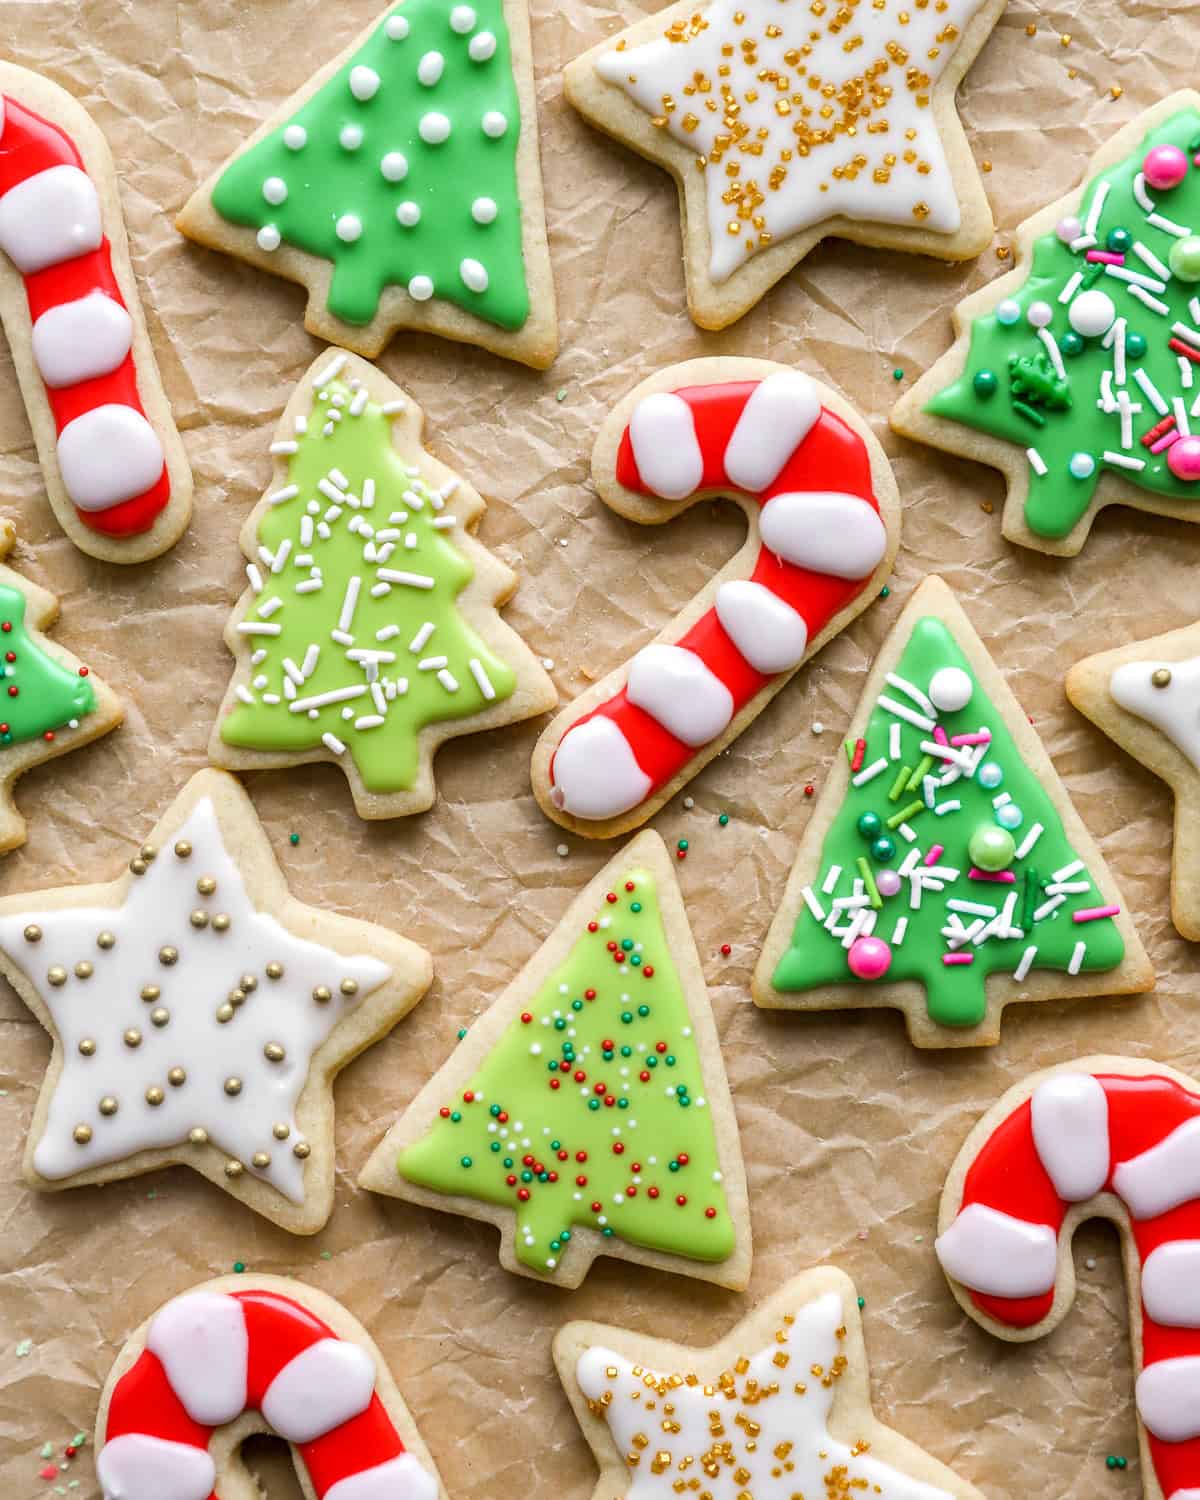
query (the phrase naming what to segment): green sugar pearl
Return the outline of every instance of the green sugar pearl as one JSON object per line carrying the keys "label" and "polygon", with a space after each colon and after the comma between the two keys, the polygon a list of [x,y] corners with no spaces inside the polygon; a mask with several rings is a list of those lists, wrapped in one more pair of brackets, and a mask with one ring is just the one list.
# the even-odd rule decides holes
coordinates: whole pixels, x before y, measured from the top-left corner
{"label": "green sugar pearl", "polygon": [[972,833],[968,845],[968,853],[974,865],[984,871],[997,872],[1005,869],[1011,864],[1015,854],[1015,844],[1011,834],[1005,829],[991,824],[982,824]]}
{"label": "green sugar pearl", "polygon": [[997,376],[990,370],[985,369],[977,372],[973,379],[973,388],[976,395],[984,399],[992,397],[999,388],[999,382]]}
{"label": "green sugar pearl", "polygon": [[869,811],[863,813],[857,820],[857,828],[860,835],[866,839],[875,839],[882,831],[882,821],[878,814]]}

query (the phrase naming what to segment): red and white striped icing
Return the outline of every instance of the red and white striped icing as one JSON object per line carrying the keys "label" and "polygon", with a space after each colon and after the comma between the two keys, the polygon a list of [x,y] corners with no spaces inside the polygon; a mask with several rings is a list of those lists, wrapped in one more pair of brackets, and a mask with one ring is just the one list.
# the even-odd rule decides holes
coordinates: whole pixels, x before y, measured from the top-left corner
{"label": "red and white striped icing", "polygon": [[253,1288],[243,1291],[196,1290],[165,1305],[150,1323],[143,1353],[112,1389],[104,1429],[98,1436],[97,1469],[105,1500],[216,1500],[217,1467],[207,1448],[214,1431],[249,1411],[258,1411],[276,1434],[289,1441],[318,1500],[436,1500],[440,1488],[434,1477],[408,1452],[376,1389],[376,1360],[362,1345],[340,1337],[300,1302],[269,1289]]}
{"label": "red and white striped icing", "polygon": [[694,753],[723,734],[733,719],[776,675],[794,670],[830,619],[863,590],[887,550],[888,536],[872,487],[869,454],[858,432],[820,404],[814,384],[800,372],[780,371],[761,380],[722,383],[649,394],[637,404],[619,446],[615,478],[627,490],[679,502],[705,491],[736,493],[758,502],[757,526],[762,545],[749,577],[720,583],[711,609],[673,643],[656,642],[632,657],[623,689],[569,726],[558,743],[551,765],[552,796],[556,806],[581,819],[607,819],[634,809],[684,770]]}
{"label": "red and white striped icing", "polygon": [[[1166,1500],[1200,1500],[1200,1094],[1170,1077],[1118,1072],[1111,1063],[1104,1071],[1062,1071],[1051,1075],[1010,1112],[997,1106],[998,1122],[971,1159],[956,1217],[936,1245],[945,1273],[970,1290],[972,1304],[983,1314],[1012,1328],[1027,1329],[1064,1315],[1074,1291],[1060,1281],[1059,1240],[1069,1211],[1111,1193],[1126,1209],[1140,1276],[1142,1364],[1137,1372],[1136,1399],[1158,1481]],[[1055,1306],[1056,1292],[1066,1295],[1066,1305]]]}
{"label": "red and white striped icing", "polygon": [[64,130],[8,96],[0,95],[0,246],[24,281],[34,362],[44,384],[57,435],[57,460],[65,490],[85,525],[108,536],[128,536],[148,530],[171,498],[163,444],[141,405],[133,323],[113,271],[111,248],[104,221],[105,206],[76,146]]}

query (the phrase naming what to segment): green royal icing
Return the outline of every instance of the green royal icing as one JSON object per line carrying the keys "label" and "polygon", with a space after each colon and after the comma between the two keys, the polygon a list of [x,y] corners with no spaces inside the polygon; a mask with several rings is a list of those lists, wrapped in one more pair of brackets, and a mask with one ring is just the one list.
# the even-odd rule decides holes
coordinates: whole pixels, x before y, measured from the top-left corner
{"label": "green royal icing", "polygon": [[[1147,150],[1162,143],[1183,147],[1190,159],[1200,145],[1200,116],[1192,109],[1178,113],[1146,136],[1144,143],[1128,158],[1093,179],[1085,188],[1077,216],[1086,225],[1090,208],[1102,183],[1109,187],[1095,231],[1097,245],[1073,251],[1054,232],[1041,237],[1035,243],[1029,279],[1009,299],[1020,311],[1014,323],[1001,323],[995,310],[974,320],[963,375],[926,404],[927,411],[1036,451],[1047,468],[1043,476],[1031,464],[1024,516],[1030,529],[1044,538],[1061,538],[1071,531],[1088,508],[1102,473],[1117,472],[1136,486],[1173,499],[1200,501],[1200,482],[1179,480],[1167,468],[1166,451],[1153,455],[1139,441],[1162,418],[1133,372],[1142,372],[1153,384],[1169,408],[1174,397],[1183,396],[1189,413],[1200,391],[1200,368],[1187,362],[1193,374],[1185,385],[1177,353],[1168,347],[1173,323],[1179,321],[1200,332],[1200,319],[1189,305],[1200,294],[1200,284],[1170,276],[1163,289],[1148,293],[1168,310],[1162,314],[1130,292],[1130,283],[1086,259],[1087,248],[1105,251],[1124,245],[1124,268],[1164,286],[1161,276],[1131,248],[1136,241],[1165,269],[1180,237],[1150,222],[1133,191]],[[1114,371],[1114,351],[1100,337],[1081,338],[1070,327],[1068,307],[1058,299],[1077,271],[1084,277],[1075,295],[1092,287],[1111,297],[1117,316],[1127,320],[1127,389],[1133,402],[1142,408],[1132,419],[1132,445],[1123,449],[1114,385],[1110,411],[1096,406],[1103,398],[1102,377]],[[1178,224],[1200,232],[1200,171],[1191,166],[1182,183],[1172,190],[1146,189],[1159,214]],[[1053,314],[1048,330],[1059,344],[1066,375],[1059,377],[1027,309],[1034,303],[1046,304]],[[1145,462],[1141,470],[1123,468],[1104,458],[1107,451]],[[1076,454],[1079,477],[1070,470]]]}
{"label": "green royal icing", "polygon": [[[687,1002],[667,944],[652,875],[635,868],[613,890],[617,902],[603,904],[568,956],[524,1008],[531,1020],[514,1019],[461,1095],[449,1102],[429,1133],[400,1153],[398,1174],[420,1186],[510,1208],[516,1213],[515,1253],[523,1265],[552,1273],[576,1225],[588,1225],[640,1247],[708,1262],[725,1260],[734,1250],[735,1230],[720,1180],[720,1158]],[[624,958],[617,964],[610,943]]]}
{"label": "green royal icing", "polygon": [[76,669],[66,667],[36,646],[25,625],[26,598],[19,590],[0,583],[0,745],[28,742],[61,728],[94,711],[96,704],[92,683]]}
{"label": "green royal icing", "polygon": [[[936,806],[958,801],[961,808],[939,815],[925,805],[923,777],[915,774],[927,764],[937,778],[945,773],[919,746],[932,736],[875,704],[865,734],[864,770],[881,757],[888,758],[887,768],[858,787],[851,781],[844,801],[823,842],[819,870],[809,891],[828,916],[823,924],[805,903],[798,915],[790,946],[774,971],[773,984],[779,991],[803,991],[825,984],[918,981],[925,987],[928,1015],[942,1026],[963,1027],[980,1023],[986,1012],[985,980],[989,973],[1014,973],[1029,947],[1037,947],[1032,968],[1067,970],[1078,942],[1084,942],[1083,971],[1111,970],[1124,958],[1124,942],[1110,917],[1076,925],[1072,912],[1106,904],[1085,868],[1063,877],[1062,883],[1084,885],[1037,922],[1032,914],[1051,898],[1056,873],[1078,863],[1050,797],[1021,758],[1002,719],[977,682],[947,627],[935,617],[918,620],[894,673],[928,694],[934,673],[944,667],[960,667],[973,679],[972,697],[962,709],[936,716],[949,738],[990,729],[992,738],[973,775],[963,775],[933,792]],[[882,981],[861,980],[850,972],[842,937],[829,930],[834,900],[851,896],[862,877],[858,861],[865,860],[873,884],[884,870],[899,870],[912,850],[919,853],[918,871],[934,875],[924,858],[938,844],[945,846],[935,865],[958,876],[943,875],[945,889],[924,888],[919,909],[911,905],[911,878],[903,877],[899,893],[879,899],[874,936],[892,944],[892,962]],[[945,966],[942,957],[952,949],[944,931],[957,919],[968,928],[978,917],[966,911],[955,914],[950,902],[963,901],[990,907],[999,915],[1009,894],[1016,894],[1012,924],[1022,935],[1009,937],[994,933],[979,944],[969,940],[957,950],[974,955],[970,966]],[[1015,885],[970,879],[972,835],[982,835],[974,850],[995,842],[1005,805],[1021,813],[1008,813],[1016,856],[1006,865],[1016,876]],[[875,814],[896,850],[886,861],[873,854],[875,839],[859,831],[862,815]],[[882,694],[920,714],[921,709],[898,688],[889,685]],[[889,759],[891,727],[899,721],[901,752],[898,760]],[[1021,847],[1037,823],[1044,830],[1024,855]],[[910,843],[889,819],[907,823],[917,838]],[[901,941],[895,941],[897,923],[906,918],[908,927]],[[829,892],[824,889],[833,865],[841,869]],[[1012,801],[996,808],[994,800],[1007,794]]]}
{"label": "green royal icing", "polygon": [[[350,324],[367,324],[376,315],[381,294],[388,285],[407,286],[420,301],[433,294],[505,329],[518,329],[529,316],[529,295],[524,268],[516,157],[522,121],[502,0],[474,0],[472,5],[451,6],[444,0],[409,0],[379,24],[367,41],[288,122],[235,159],[218,180],[211,202],[224,219],[259,230],[262,249],[282,242],[333,263],[327,304],[330,311]],[[421,138],[422,119],[439,114],[450,120],[450,136],[440,143]],[[418,79],[418,67],[432,52],[445,60],[441,77],[427,86]],[[276,178],[286,186],[286,199],[274,204],[263,193]],[[486,272],[486,289],[472,289],[464,275],[479,283],[471,261]],[[503,116],[503,132],[484,131],[486,116]]]}
{"label": "green royal icing", "polygon": [[[515,673],[489,650],[457,609],[455,602],[474,572],[437,523],[453,510],[392,447],[389,416],[374,401],[335,424],[325,421],[331,408],[348,414],[355,393],[336,378],[314,393],[313,412],[289,462],[286,490],[296,486],[296,494],[262,513],[257,536],[266,553],[253,565],[264,584],[241,623],[250,649],[264,654],[251,667],[250,703],[238,701],[221,724],[221,737],[227,744],[271,752],[303,752],[337,740],[353,760],[368,791],[384,794],[410,789],[419,767],[419,733],[428,724],[469,717],[514,693]],[[293,703],[352,688],[353,695],[314,709],[292,710]],[[434,580],[430,588],[388,581],[390,571]],[[347,482],[345,503],[332,503],[338,477]],[[279,634],[254,633],[254,625],[279,625]],[[360,581],[352,609],[346,606],[354,578]],[[280,573],[270,569],[282,549],[286,556]],[[494,696],[488,700],[480,681],[489,682]],[[374,481],[370,507],[362,499]]]}

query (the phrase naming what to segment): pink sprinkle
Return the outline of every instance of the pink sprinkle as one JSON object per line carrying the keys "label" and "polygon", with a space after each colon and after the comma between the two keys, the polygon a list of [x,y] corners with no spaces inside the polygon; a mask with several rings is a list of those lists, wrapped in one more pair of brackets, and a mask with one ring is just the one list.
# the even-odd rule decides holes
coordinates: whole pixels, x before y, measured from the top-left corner
{"label": "pink sprinkle", "polygon": [[973,964],[974,958],[974,954],[970,953],[956,952],[943,955],[943,964],[946,966],[960,966]]}
{"label": "pink sprinkle", "polygon": [[1150,452],[1156,454],[1168,448],[1180,439],[1181,435],[1176,428],[1166,434],[1156,442],[1150,446]]}
{"label": "pink sprinkle", "polygon": [[989,729],[979,732],[955,736],[950,740],[950,744],[955,747],[976,745],[990,743],[992,737]]}
{"label": "pink sprinkle", "polygon": [[1123,266],[1125,258],[1123,254],[1094,250],[1089,250],[1086,257],[1089,262]]}
{"label": "pink sprinkle", "polygon": [[991,872],[972,867],[969,872],[969,879],[1008,884],[1015,883],[1016,879],[1015,873],[1009,870],[995,872]]}
{"label": "pink sprinkle", "polygon": [[932,846],[925,858],[924,862],[928,867],[936,864],[938,860],[944,852],[944,846],[940,844]]}
{"label": "pink sprinkle", "polygon": [[1073,913],[1073,920],[1077,923],[1083,923],[1104,918],[1114,917],[1120,913],[1121,908],[1117,905],[1108,905],[1106,906],[1078,910]]}
{"label": "pink sprinkle", "polygon": [[59,1478],[59,1471],[55,1465],[47,1465],[39,1471],[39,1478],[47,1481]]}
{"label": "pink sprinkle", "polygon": [[934,740],[941,745],[948,745],[949,741],[943,728],[939,725],[934,728],[933,734]]}

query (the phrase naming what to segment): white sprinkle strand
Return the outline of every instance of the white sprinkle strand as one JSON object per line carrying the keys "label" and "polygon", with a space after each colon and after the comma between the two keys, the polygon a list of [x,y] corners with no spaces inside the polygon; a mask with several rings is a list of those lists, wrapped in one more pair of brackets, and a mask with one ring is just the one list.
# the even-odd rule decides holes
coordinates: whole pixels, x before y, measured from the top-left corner
{"label": "white sprinkle strand", "polygon": [[471,657],[468,663],[469,669],[484,698],[489,702],[494,700],[496,696],[496,691],[479,658]]}
{"label": "white sprinkle strand", "polygon": [[1035,822],[1029,830],[1015,852],[1015,859],[1024,859],[1032,850],[1044,832],[1044,826],[1039,822]]}
{"label": "white sprinkle strand", "polygon": [[449,670],[444,668],[437,673],[438,680],[446,691],[453,694],[459,690],[459,684],[457,680]]}
{"label": "white sprinkle strand", "polygon": [[435,581],[431,576],[389,569],[380,569],[378,575],[380,579],[388,583],[402,585],[427,590],[434,589]]}
{"label": "white sprinkle strand", "polygon": [[1068,973],[1073,976],[1079,974],[1086,952],[1086,944],[1082,941],[1078,941],[1075,946],[1068,967]]}
{"label": "white sprinkle strand", "polygon": [[1029,447],[1026,451],[1026,455],[1031,467],[1039,476],[1044,476],[1047,472],[1047,467],[1038,450],[1034,447]]}
{"label": "white sprinkle strand", "polygon": [[1103,459],[1111,465],[1133,471],[1139,471],[1145,468],[1145,461],[1133,458],[1126,455],[1109,450],[1105,450],[1102,455]]}
{"label": "white sprinkle strand", "polygon": [[1060,292],[1058,299],[1061,304],[1069,303],[1083,281],[1083,272],[1075,271]]}
{"label": "white sprinkle strand", "polygon": [[1066,369],[1057,342],[1049,329],[1044,327],[1038,330],[1038,336],[1046,350],[1057,375],[1061,379],[1066,379]]}
{"label": "white sprinkle strand", "polygon": [[888,760],[884,757],[880,757],[870,765],[864,768],[851,778],[854,786],[861,786],[872,780],[888,768]]}
{"label": "white sprinkle strand", "polygon": [[1023,981],[1029,973],[1038,950],[1036,945],[1029,945],[1024,951],[1017,967],[1013,973],[1013,978],[1019,982]]}
{"label": "white sprinkle strand", "polygon": [[345,353],[339,353],[313,382],[313,388],[318,391],[322,390],[339,375],[341,371],[347,363],[348,357]]}
{"label": "white sprinkle strand", "polygon": [[[272,506],[280,505],[295,497],[299,492],[298,486],[293,483],[267,496],[267,503]],[[292,445],[294,450],[296,445]]]}

